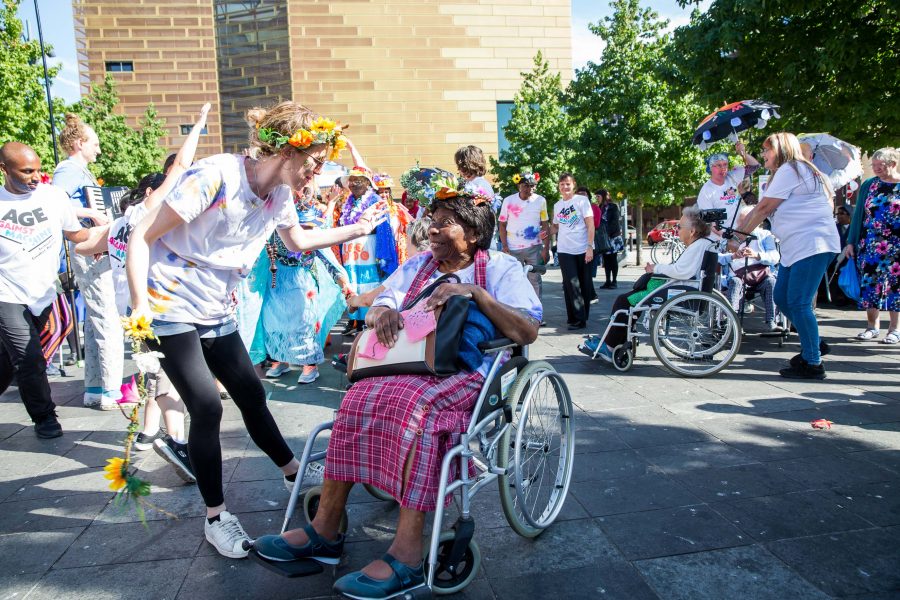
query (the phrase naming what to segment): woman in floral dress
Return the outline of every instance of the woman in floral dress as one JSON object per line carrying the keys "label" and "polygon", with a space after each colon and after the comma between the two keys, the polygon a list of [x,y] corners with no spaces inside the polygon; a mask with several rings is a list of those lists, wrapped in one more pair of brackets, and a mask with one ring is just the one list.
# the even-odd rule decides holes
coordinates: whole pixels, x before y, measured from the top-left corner
{"label": "woman in floral dress", "polygon": [[900,327],[897,320],[900,315],[900,168],[900,151],[894,148],[883,148],[874,153],[871,162],[875,176],[865,181],[861,187],[848,236],[848,243],[844,250],[848,257],[856,257],[860,278],[860,307],[867,310],[867,328],[856,337],[861,340],[872,340],[879,336],[880,311],[885,310],[889,311],[889,329],[882,342],[886,344],[900,344]]}

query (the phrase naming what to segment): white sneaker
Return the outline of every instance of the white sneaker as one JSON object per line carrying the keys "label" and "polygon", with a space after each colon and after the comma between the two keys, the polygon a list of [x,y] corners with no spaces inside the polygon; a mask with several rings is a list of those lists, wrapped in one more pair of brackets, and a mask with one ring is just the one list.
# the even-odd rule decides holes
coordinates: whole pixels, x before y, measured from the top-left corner
{"label": "white sneaker", "polygon": [[[325,466],[318,462],[311,462],[307,464],[303,478],[301,490],[305,490],[311,487],[323,485],[324,481],[324,476]],[[291,481],[284,477],[284,484],[287,490],[291,493],[296,481]]]}
{"label": "white sneaker", "polygon": [[290,370],[290,365],[287,363],[281,362],[267,370],[265,374],[267,378],[278,378],[282,375]]}
{"label": "white sneaker", "polygon": [[312,371],[308,373],[303,373],[298,377],[297,384],[308,384],[313,382],[317,380],[319,376],[319,372],[317,368]]}
{"label": "white sneaker", "polygon": [[84,407],[92,408],[100,406],[103,399],[103,395],[99,393],[84,393],[83,403]]}
{"label": "white sneaker", "polygon": [[245,541],[248,547],[252,540],[244,531],[237,517],[226,510],[219,514],[220,520],[210,523],[207,519],[204,526],[206,539],[223,556],[236,559],[248,557],[249,550],[244,548]]}

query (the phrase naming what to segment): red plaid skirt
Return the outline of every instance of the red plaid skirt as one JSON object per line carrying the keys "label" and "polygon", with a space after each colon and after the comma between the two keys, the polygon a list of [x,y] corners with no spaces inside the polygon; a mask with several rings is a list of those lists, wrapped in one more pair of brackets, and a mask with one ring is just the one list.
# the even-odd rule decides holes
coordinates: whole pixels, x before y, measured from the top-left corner
{"label": "red plaid skirt", "polygon": [[[393,495],[403,507],[423,512],[431,511],[436,508],[442,458],[450,448],[459,443],[460,435],[468,426],[472,412],[485,378],[477,372],[463,372],[446,378],[413,375],[368,378],[354,384],[345,397],[336,416],[327,454],[325,477],[333,480],[367,483]],[[415,441],[417,441],[408,481],[404,489],[402,478],[405,463]],[[454,463],[449,476],[455,478],[459,463]],[[451,501],[448,495],[445,505]]]}

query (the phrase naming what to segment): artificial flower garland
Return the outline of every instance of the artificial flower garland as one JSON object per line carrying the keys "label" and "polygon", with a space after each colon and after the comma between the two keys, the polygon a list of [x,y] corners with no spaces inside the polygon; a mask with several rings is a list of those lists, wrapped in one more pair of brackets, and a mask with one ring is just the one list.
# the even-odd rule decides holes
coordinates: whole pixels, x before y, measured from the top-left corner
{"label": "artificial flower garland", "polygon": [[540,180],[540,174],[537,172],[525,171],[520,172],[513,175],[512,179],[513,183],[517,185],[521,182],[525,182],[531,184],[537,184]]}
{"label": "artificial flower garland", "polygon": [[311,125],[309,129],[297,129],[290,137],[270,128],[258,127],[258,136],[260,140],[273,146],[278,149],[287,144],[299,149],[304,149],[316,144],[324,144],[332,146],[328,156],[328,160],[337,160],[340,156],[342,150],[346,149],[347,142],[343,135],[343,131],[347,126],[340,126],[334,121],[320,116]]}
{"label": "artificial flower garland", "polygon": [[105,478],[110,481],[109,488],[117,493],[113,502],[121,506],[133,503],[142,522],[145,522],[144,508],[149,507],[169,515],[175,516],[145,501],[151,490],[150,483],[141,479],[136,475],[137,469],[132,467],[132,447],[139,428],[139,410],[146,402],[148,394],[145,384],[145,374],[150,373],[157,373],[160,368],[159,359],[164,356],[159,352],[151,351],[143,351],[143,344],[150,339],[156,339],[149,321],[146,317],[131,317],[121,318],[126,337],[132,341],[132,357],[138,367],[139,373],[137,377],[132,377],[131,382],[122,386],[123,394],[135,400],[131,413],[127,414],[120,408],[128,421],[127,434],[124,443],[124,458],[116,457],[107,460],[107,464],[104,468]]}

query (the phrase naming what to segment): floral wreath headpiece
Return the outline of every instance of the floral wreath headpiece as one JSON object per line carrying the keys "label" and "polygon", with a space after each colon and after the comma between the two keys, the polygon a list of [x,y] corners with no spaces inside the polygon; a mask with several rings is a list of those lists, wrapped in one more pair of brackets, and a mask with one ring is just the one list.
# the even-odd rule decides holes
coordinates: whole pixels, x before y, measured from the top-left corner
{"label": "floral wreath headpiece", "polygon": [[341,126],[335,121],[320,116],[311,125],[309,129],[302,128],[297,130],[290,136],[284,135],[273,129],[258,126],[258,136],[260,140],[273,146],[278,149],[287,144],[299,149],[304,149],[313,145],[324,144],[330,146],[331,150],[328,156],[328,160],[337,160],[340,156],[341,151],[347,147],[347,143],[343,133],[348,127],[347,125]]}
{"label": "floral wreath headpiece", "polygon": [[522,182],[535,187],[540,180],[540,174],[537,172],[533,172],[529,170],[524,170],[519,173],[516,173],[512,178],[513,183],[517,185]]}
{"label": "floral wreath headpiece", "polygon": [[400,179],[402,186],[406,189],[406,193],[416,199],[423,206],[427,208],[436,200],[446,200],[457,197],[468,199],[476,206],[494,201],[494,196],[489,191],[466,182],[450,173],[441,169],[423,168],[417,165],[403,174]]}

